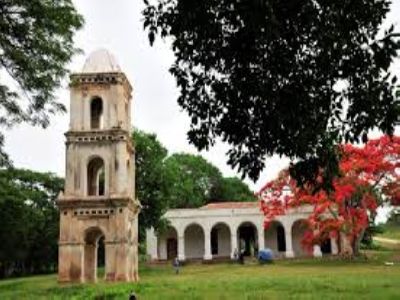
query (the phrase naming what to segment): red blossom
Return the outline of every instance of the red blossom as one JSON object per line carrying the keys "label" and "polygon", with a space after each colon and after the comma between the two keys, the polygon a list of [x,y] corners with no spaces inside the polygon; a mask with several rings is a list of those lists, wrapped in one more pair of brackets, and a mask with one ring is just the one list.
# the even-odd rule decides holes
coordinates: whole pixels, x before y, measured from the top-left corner
{"label": "red blossom", "polygon": [[310,205],[315,208],[308,218],[308,225],[309,231],[304,235],[303,245],[308,249],[327,238],[337,237],[339,232],[346,233],[351,241],[358,236],[368,225],[369,219],[369,214],[375,214],[380,203],[376,197],[380,193],[385,203],[393,205],[400,205],[400,137],[395,136],[391,137],[384,136],[379,139],[369,141],[362,148],[349,144],[340,146],[342,153],[342,157],[339,164],[342,175],[333,181],[334,191],[329,194],[323,191],[314,194],[311,186],[301,188],[297,187],[296,183],[290,176],[288,170],[282,171],[276,179],[267,183],[257,194],[261,202],[261,209],[265,216],[265,223],[267,227],[275,217],[287,213],[288,208],[295,208],[304,205]]}

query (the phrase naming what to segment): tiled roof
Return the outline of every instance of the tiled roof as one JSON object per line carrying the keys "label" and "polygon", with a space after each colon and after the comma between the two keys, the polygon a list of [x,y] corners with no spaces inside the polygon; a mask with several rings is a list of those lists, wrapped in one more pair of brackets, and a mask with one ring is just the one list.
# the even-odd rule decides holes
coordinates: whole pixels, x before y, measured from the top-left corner
{"label": "tiled roof", "polygon": [[210,203],[206,205],[201,207],[201,209],[236,209],[251,208],[255,208],[260,206],[258,205],[260,205],[258,201],[253,201],[251,202],[222,202]]}

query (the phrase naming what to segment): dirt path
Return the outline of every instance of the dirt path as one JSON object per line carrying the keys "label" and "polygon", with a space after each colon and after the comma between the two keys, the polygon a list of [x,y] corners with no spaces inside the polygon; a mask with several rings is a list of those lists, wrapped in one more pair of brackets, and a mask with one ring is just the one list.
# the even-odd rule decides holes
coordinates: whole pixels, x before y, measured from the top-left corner
{"label": "dirt path", "polygon": [[391,244],[400,245],[400,240],[386,238],[380,237],[374,237],[373,239],[379,242]]}

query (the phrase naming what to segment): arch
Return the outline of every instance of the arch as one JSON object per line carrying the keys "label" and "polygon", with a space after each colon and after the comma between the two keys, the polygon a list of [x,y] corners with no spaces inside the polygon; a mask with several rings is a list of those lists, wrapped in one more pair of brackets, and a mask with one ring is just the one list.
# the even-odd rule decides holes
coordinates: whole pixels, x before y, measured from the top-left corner
{"label": "arch", "polygon": [[104,232],[103,231],[100,227],[96,226],[94,226],[87,228],[84,232],[84,242],[88,244],[93,244],[97,243],[99,239],[103,236],[104,236]]}
{"label": "arch", "polygon": [[158,235],[157,252],[159,259],[164,260],[169,260],[173,259],[178,256],[177,250],[178,252],[178,237],[177,230],[172,226],[168,226],[167,229]]}
{"label": "arch", "polygon": [[292,245],[295,258],[296,257],[306,256],[310,256],[311,254],[303,247],[302,242],[304,235],[308,229],[308,223],[306,219],[297,219],[292,225]]}
{"label": "arch", "polygon": [[106,188],[105,179],[105,168],[103,159],[99,156],[95,156],[90,159],[87,166],[87,194],[90,196],[101,196],[105,195],[105,186]]}
{"label": "arch", "polygon": [[223,222],[218,222],[212,226],[211,231],[210,237],[211,239],[211,253],[213,257],[230,257],[231,253],[231,233],[229,225]]}
{"label": "arch", "polygon": [[272,221],[269,227],[265,230],[264,229],[264,234],[265,248],[270,248],[275,254],[280,253],[284,254],[286,252],[286,248],[285,231],[284,226],[278,221]]}
{"label": "arch", "polygon": [[257,227],[253,222],[247,221],[243,222],[238,226],[237,231],[238,243],[237,243],[239,250],[239,252],[243,252],[244,256],[256,256],[259,248],[258,241]]}
{"label": "arch", "polygon": [[90,128],[93,129],[102,129],[103,127],[103,99],[97,96],[91,99],[90,106]]}
{"label": "arch", "polygon": [[192,223],[185,227],[184,234],[184,240],[185,258],[190,259],[203,259],[205,252],[205,235],[204,230],[202,226],[196,223]]}
{"label": "arch", "polygon": [[91,227],[86,229],[84,233],[84,268],[83,273],[85,282],[97,282],[97,269],[99,261],[99,242],[103,241],[103,253],[104,257],[101,258],[100,261],[105,261],[105,254],[106,255],[104,247],[104,240],[105,236],[102,230],[98,227]]}

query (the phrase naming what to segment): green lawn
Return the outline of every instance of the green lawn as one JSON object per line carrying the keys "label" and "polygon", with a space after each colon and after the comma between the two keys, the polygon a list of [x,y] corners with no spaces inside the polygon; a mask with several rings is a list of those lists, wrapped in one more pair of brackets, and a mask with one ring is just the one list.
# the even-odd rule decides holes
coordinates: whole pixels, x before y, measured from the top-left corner
{"label": "green lawn", "polygon": [[[180,275],[175,275],[170,265],[154,266],[142,266],[140,271],[141,279],[139,283],[135,284],[117,283],[118,284],[105,283],[86,285],[67,285],[61,286],[57,284],[55,275],[42,276],[0,281],[0,299],[126,299],[131,290],[135,290],[140,299],[324,299],[400,299],[400,253],[384,251],[374,255],[370,260],[343,261],[329,259],[309,260],[279,261],[271,265],[265,265],[249,264],[244,266],[235,264],[193,265],[184,266]],[[386,260],[396,261],[395,266],[384,266]]]}
{"label": "green lawn", "polygon": [[384,225],[385,231],[381,234],[376,235],[379,237],[387,238],[391,239],[400,240],[400,226],[398,225]]}

